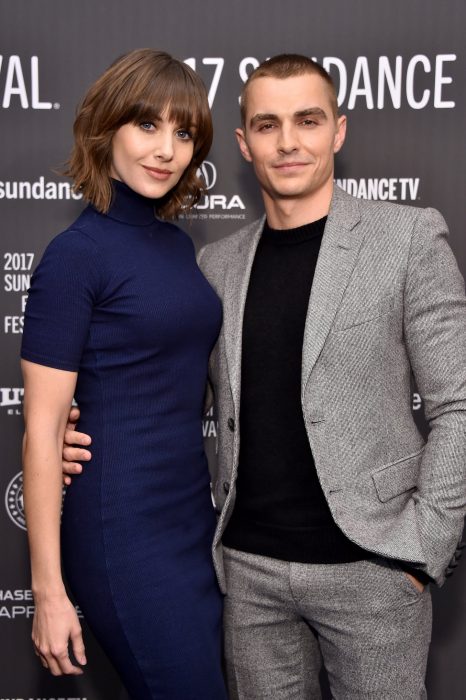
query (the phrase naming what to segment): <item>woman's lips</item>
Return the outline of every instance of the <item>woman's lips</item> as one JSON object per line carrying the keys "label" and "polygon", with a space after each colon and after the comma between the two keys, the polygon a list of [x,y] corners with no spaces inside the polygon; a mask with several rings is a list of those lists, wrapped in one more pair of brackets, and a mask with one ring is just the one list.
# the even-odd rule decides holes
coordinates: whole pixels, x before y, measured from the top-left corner
{"label": "woman's lips", "polygon": [[166,180],[172,175],[172,171],[164,169],[155,168],[143,165],[144,170],[152,177],[157,180]]}

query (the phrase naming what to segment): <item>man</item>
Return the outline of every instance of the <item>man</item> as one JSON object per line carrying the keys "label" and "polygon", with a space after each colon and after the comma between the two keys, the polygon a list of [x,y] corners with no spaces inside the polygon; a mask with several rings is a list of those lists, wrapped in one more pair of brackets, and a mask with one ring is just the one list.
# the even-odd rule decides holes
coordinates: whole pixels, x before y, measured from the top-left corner
{"label": "man", "polygon": [[[334,156],[345,142],[346,118],[338,115],[335,87],[324,69],[303,56],[281,55],[262,63],[246,83],[241,100],[242,126],[236,133],[242,156],[253,165],[262,192],[266,216],[232,236],[203,248],[198,264],[224,302],[224,326],[211,358],[210,375],[217,403],[219,426],[218,466],[212,489],[220,518],[213,546],[215,564],[225,599],[225,651],[231,698],[288,700],[320,697],[317,678],[322,654],[334,699],[377,698],[399,700],[425,697],[424,679],[431,629],[430,580],[441,585],[457,562],[465,508],[466,426],[466,307],[463,282],[446,239],[447,227],[437,211],[354,199],[334,186]],[[424,401],[431,432],[425,446],[410,411],[412,374]],[[68,449],[66,458],[75,459],[78,453]],[[82,441],[71,432],[68,442]]]}

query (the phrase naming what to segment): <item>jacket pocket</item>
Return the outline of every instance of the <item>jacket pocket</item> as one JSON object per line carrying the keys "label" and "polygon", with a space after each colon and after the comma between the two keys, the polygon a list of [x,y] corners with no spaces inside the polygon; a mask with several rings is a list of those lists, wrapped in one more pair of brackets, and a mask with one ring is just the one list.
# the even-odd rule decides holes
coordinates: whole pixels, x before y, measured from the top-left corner
{"label": "jacket pocket", "polygon": [[394,307],[394,298],[389,296],[385,296],[374,302],[359,305],[356,309],[352,305],[349,309],[341,308],[338,312],[332,327],[332,331],[337,332],[343,331],[373,321],[390,313]]}
{"label": "jacket pocket", "polygon": [[381,468],[372,473],[372,477],[378,497],[381,502],[386,502],[397,496],[417,487],[420,461],[424,447],[416,452]]}

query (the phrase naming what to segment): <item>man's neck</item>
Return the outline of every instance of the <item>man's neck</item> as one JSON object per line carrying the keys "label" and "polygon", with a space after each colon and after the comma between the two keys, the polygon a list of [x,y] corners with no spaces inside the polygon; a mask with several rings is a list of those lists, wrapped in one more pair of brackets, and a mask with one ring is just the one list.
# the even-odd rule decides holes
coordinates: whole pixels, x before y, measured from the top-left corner
{"label": "man's neck", "polygon": [[329,213],[330,205],[333,192],[333,181],[332,186],[325,191],[317,193],[310,197],[299,199],[284,198],[278,199],[272,199],[267,193],[263,193],[264,202],[266,213],[267,221],[270,227],[274,229],[290,229],[299,227],[321,219]]}

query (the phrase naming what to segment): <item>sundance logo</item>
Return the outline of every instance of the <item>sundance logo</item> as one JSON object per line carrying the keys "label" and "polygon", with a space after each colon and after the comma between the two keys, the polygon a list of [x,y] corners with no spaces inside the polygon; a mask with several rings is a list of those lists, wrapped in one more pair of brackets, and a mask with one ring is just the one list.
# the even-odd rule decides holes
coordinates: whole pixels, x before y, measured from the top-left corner
{"label": "sundance logo", "polygon": [[78,200],[82,199],[82,194],[73,190],[72,185],[68,182],[58,182],[46,180],[44,176],[40,176],[36,181],[0,181],[0,199],[15,200],[20,199],[49,200]]}
{"label": "sundance logo", "polygon": [[[350,111],[360,106],[371,109],[399,108],[406,105],[415,111],[431,107],[435,109],[451,109],[455,107],[454,92],[454,73],[459,74],[460,69],[455,66],[457,58],[455,53],[433,55],[415,54],[411,56],[359,56],[353,61],[346,62],[337,56],[313,57],[333,76],[337,89],[338,105]],[[259,59],[252,57],[245,57],[240,63],[239,72],[243,82],[247,80],[249,73],[259,65]]]}

